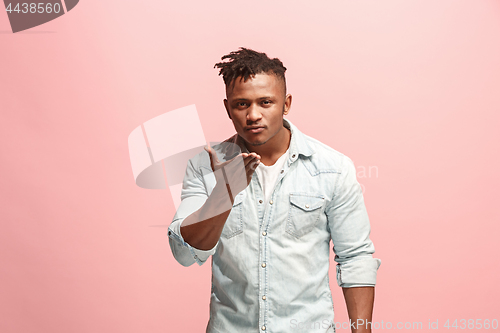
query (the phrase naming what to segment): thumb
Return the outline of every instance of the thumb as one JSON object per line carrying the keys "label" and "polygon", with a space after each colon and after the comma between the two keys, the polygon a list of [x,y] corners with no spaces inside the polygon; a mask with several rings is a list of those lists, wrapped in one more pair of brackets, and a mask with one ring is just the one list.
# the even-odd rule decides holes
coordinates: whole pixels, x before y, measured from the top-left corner
{"label": "thumb", "polygon": [[220,162],[219,161],[218,158],[214,150],[209,146],[205,146],[204,148],[207,153],[209,154],[210,162],[213,171],[214,169],[215,171],[215,164]]}

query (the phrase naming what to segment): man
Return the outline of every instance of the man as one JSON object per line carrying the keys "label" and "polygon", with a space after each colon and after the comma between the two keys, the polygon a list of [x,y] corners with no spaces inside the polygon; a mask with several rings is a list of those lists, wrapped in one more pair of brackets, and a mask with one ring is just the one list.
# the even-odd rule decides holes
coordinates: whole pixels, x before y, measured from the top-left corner
{"label": "man", "polygon": [[[229,60],[217,64],[226,86],[224,105],[237,133],[220,145],[211,147],[189,160],[183,185],[180,205],[169,228],[169,241],[174,256],[184,267],[194,263],[203,264],[212,254],[212,288],[207,332],[228,333],[261,332],[334,332],[334,312],[329,280],[329,246],[332,239],[335,254],[337,283],[342,286],[353,332],[370,332],[376,274],[381,261],[372,257],[375,248],[369,237],[370,226],[360,185],[357,181],[354,164],[347,156],[302,133],[289,120],[282,118],[290,112],[292,96],[286,93],[285,68],[280,60],[246,48],[242,48],[221,58]],[[225,158],[220,162],[217,152]]]}

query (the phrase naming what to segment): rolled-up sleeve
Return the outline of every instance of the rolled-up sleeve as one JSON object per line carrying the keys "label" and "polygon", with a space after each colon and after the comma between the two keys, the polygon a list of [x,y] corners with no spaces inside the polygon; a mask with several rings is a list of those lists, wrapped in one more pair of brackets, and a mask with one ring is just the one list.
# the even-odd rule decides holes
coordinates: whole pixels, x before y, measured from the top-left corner
{"label": "rolled-up sleeve", "polygon": [[356,178],[356,170],[354,164],[350,158],[344,155],[341,171],[337,178],[333,198],[325,209],[333,243],[333,250],[335,254],[337,283],[341,287],[375,286],[377,273],[382,260],[372,257],[375,250],[374,246],[369,237],[370,233],[370,224],[364,201],[361,187]]}
{"label": "rolled-up sleeve", "polygon": [[201,266],[209,257],[215,253],[218,243],[211,250],[201,250],[193,247],[184,240],[181,234],[180,229],[182,223],[184,219],[201,208],[206,201],[208,197],[207,191],[202,176],[198,173],[193,165],[192,160],[189,160],[183,182],[181,194],[181,202],[168,229],[169,244],[174,257],[182,266],[189,266],[196,262]]}

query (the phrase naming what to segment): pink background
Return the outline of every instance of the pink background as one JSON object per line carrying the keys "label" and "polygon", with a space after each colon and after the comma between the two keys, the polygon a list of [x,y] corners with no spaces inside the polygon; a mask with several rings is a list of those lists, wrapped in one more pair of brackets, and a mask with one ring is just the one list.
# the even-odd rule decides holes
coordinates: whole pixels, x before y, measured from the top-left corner
{"label": "pink background", "polygon": [[[306,133],[351,157],[361,172],[357,177],[364,187],[377,258],[383,259],[378,276],[374,322],[422,322],[426,332],[429,321],[439,320],[439,331],[449,331],[442,326],[447,319],[500,319],[498,310],[500,263],[498,254],[500,162],[498,153],[500,114],[500,4],[499,0],[255,1],[156,1],[82,0],[71,12],[49,23],[12,35],[5,10],[0,12],[1,207],[0,260],[0,332],[124,332],[204,332],[209,315],[210,265],[183,267],[171,255],[165,228],[154,226],[169,224],[175,211],[169,190],[145,190],[134,184],[126,140],[132,130],[151,118],[185,105],[196,104],[207,140],[219,141],[235,133],[223,107],[224,85],[213,66],[223,55],[243,45],[280,58],[288,69],[287,82],[294,101],[288,118]],[[346,322],[347,316],[341,289],[335,284],[334,266],[330,267],[337,322]]]}

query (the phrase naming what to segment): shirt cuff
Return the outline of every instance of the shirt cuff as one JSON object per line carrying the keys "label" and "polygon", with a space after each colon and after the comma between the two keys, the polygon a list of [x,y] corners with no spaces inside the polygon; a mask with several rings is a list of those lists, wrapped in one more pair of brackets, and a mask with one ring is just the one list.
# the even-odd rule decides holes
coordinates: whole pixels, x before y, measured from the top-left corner
{"label": "shirt cuff", "polygon": [[336,266],[337,282],[340,287],[370,286],[375,286],[376,282],[377,270],[381,264],[381,260],[376,258],[364,258],[345,262]]}
{"label": "shirt cuff", "polygon": [[349,283],[343,283],[341,287],[344,288],[361,287],[373,287],[376,285],[368,284],[361,284],[351,283],[353,284]]}
{"label": "shirt cuff", "polygon": [[185,242],[181,234],[180,229],[181,224],[183,220],[174,221],[169,228],[168,236],[172,238],[183,246],[188,248],[194,260],[201,266],[210,256],[214,254],[219,243],[219,240],[216,244],[212,249],[208,250],[201,250],[196,248]]}

